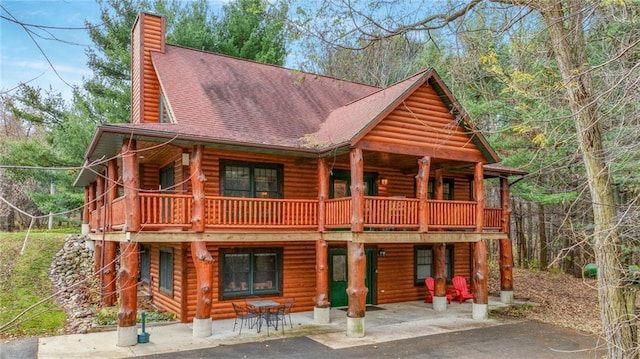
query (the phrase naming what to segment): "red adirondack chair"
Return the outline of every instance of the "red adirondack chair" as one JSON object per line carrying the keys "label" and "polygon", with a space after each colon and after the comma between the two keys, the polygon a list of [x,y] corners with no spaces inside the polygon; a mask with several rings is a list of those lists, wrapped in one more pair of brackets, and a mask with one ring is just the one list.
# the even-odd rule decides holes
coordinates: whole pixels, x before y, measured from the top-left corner
{"label": "red adirondack chair", "polygon": [[475,297],[470,292],[465,278],[461,276],[453,276],[452,281],[455,291],[455,295],[454,299],[458,299],[460,304],[464,301],[468,299],[472,299]]}
{"label": "red adirondack chair", "polygon": [[[426,278],[425,279],[425,285],[427,289],[427,296],[424,302],[427,303],[432,303],[433,301],[434,294],[435,290],[435,281],[433,277],[428,277]],[[452,295],[449,293],[447,293],[446,296],[448,304],[450,304],[452,299]]]}

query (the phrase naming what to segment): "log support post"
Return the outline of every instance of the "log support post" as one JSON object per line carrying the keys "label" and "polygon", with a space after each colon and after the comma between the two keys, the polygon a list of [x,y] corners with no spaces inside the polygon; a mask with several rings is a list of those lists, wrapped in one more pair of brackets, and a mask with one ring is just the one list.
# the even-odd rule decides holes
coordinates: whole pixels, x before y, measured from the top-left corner
{"label": "log support post", "polygon": [[202,241],[193,241],[191,244],[191,250],[192,258],[196,272],[197,288],[197,298],[196,311],[193,323],[193,336],[199,338],[208,337],[212,335],[211,309],[212,305],[212,297],[213,259],[207,248],[206,242]]}
{"label": "log support post", "polygon": [[[348,266],[347,294],[348,300],[347,323],[347,336],[352,337],[363,337],[365,334],[365,320],[366,298],[368,290],[365,285],[365,279],[366,257],[364,247],[364,243],[348,242],[347,246]],[[352,204],[352,208],[351,229],[352,233],[360,233],[364,231],[364,167],[362,150],[358,148],[353,148],[350,153],[351,196]]]}
{"label": "log support post", "polygon": [[352,208],[351,231],[355,233],[360,233],[364,231],[364,167],[362,150],[358,148],[351,149],[350,156],[351,200]]}
{"label": "log support post", "polygon": [[125,140],[121,150],[123,170],[123,176],[125,211],[125,227],[127,242],[120,242],[121,263],[118,275],[118,280],[120,295],[120,310],[118,314],[117,335],[117,346],[125,347],[137,344],[137,329],[136,325],[137,305],[138,242],[131,240],[131,234],[140,231],[141,227],[139,192],[139,172],[135,140]]}
{"label": "log support post", "polygon": [[140,230],[141,218],[141,213],[139,195],[139,172],[138,161],[136,151],[136,140],[125,140],[121,150],[123,169],[124,200],[125,204],[125,232],[137,232]]}
{"label": "log support post", "polygon": [[[314,298],[314,322],[321,324],[328,324],[330,321],[330,312],[328,275],[328,243],[321,239],[316,241],[316,295]],[[318,158],[318,198],[319,202],[318,219],[318,232],[324,232],[325,228],[325,201],[329,195],[329,180],[330,172],[327,163],[326,158]]]}
{"label": "log support post", "polygon": [[417,183],[417,197],[419,201],[418,217],[419,225],[419,231],[425,234],[428,230],[429,219],[428,206],[428,186],[431,157],[423,157],[418,162],[419,169],[416,177]]}
{"label": "log support post", "polygon": [[82,216],[81,235],[85,235],[89,234],[90,230],[89,224],[90,204],[90,186],[85,186],[84,206],[83,207]]}
{"label": "log support post", "polygon": [[474,287],[473,286],[474,301],[472,307],[472,319],[485,320],[488,318],[488,269],[486,244],[484,240],[479,241],[474,243],[473,247],[474,273],[473,277]]}
{"label": "log support post", "polygon": [[[197,292],[196,312],[193,321],[193,336],[198,338],[209,337],[212,333],[211,313],[212,299],[213,258],[208,250],[205,241],[195,241],[191,243],[191,252],[192,258],[196,272]],[[205,196],[204,185],[206,178],[202,169],[202,162],[205,148],[201,145],[195,145],[193,149],[189,162],[189,171],[191,182],[193,200],[192,215],[192,230],[197,233],[203,233],[205,229]]]}
{"label": "log support post", "polygon": [[[447,301],[446,296],[447,292],[446,283],[446,243],[435,243],[433,247],[434,265],[434,275],[435,283],[433,303],[433,309],[437,311],[444,311],[447,307]],[[434,192],[436,200],[444,200],[443,179],[443,169],[436,169],[434,172]]]}
{"label": "log support post", "polygon": [[[474,299],[472,315],[473,319],[478,319],[483,320],[488,318],[488,269],[486,243],[483,239],[473,244],[473,269],[474,273],[472,280],[473,283]],[[483,164],[479,162],[475,164],[474,177],[474,190],[475,200],[477,205],[476,210],[476,232],[481,233],[484,227],[484,189],[483,185],[484,179]]]}
{"label": "log support post", "polygon": [[[510,238],[506,239],[502,239],[499,241],[500,253],[499,268],[500,266],[500,294],[501,302],[507,304],[512,304],[514,300],[513,285],[513,264],[512,243]],[[505,176],[500,178],[501,194],[502,220],[502,232],[510,236],[510,212],[511,214],[510,197],[508,180]]]}
{"label": "log support post", "polygon": [[[102,278],[101,276],[102,286],[101,305],[108,307],[114,306],[117,300],[116,289],[116,267],[115,263],[117,248],[116,242],[112,241],[104,241],[102,251]],[[104,225],[107,231],[111,231],[112,217],[112,205],[118,195],[118,175],[117,160],[113,159],[108,162],[107,169],[106,197],[107,223]]]}
{"label": "log support post", "polygon": [[366,259],[364,243],[349,242],[347,251],[348,259],[348,283],[347,292],[348,300],[347,323],[347,336],[352,337],[363,337],[365,334],[365,321],[366,299],[368,289],[365,285],[365,277]]}
{"label": "log support post", "polygon": [[137,308],[137,293],[138,263],[138,242],[120,242],[121,261],[118,276],[118,283],[120,287],[120,307],[118,315],[117,332],[117,346],[122,347],[133,346],[137,344],[137,328],[136,324]]}
{"label": "log support post", "polygon": [[96,232],[102,232],[106,231],[105,224],[104,222],[106,222],[104,216],[106,215],[105,206],[105,177],[104,172],[100,172],[97,176],[96,181],[96,203],[97,207],[96,209],[97,225]]}
{"label": "log support post", "polygon": [[206,181],[206,178],[202,169],[202,163],[204,148],[202,145],[197,145],[193,147],[193,152],[190,157],[189,166],[193,200],[192,203],[192,219],[191,217],[192,229],[195,232],[202,233],[205,229],[205,196],[204,185]]}
{"label": "log support post", "polygon": [[330,320],[329,285],[328,284],[328,243],[324,240],[316,240],[316,295],[314,298],[314,322],[321,324],[328,324]]}

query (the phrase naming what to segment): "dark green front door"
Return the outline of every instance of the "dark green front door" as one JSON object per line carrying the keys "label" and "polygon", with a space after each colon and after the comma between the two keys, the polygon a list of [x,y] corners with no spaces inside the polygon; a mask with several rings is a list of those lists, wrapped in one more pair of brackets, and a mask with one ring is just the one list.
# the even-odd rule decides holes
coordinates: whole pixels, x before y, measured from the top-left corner
{"label": "dark green front door", "polygon": [[[340,307],[348,305],[348,299],[346,291],[348,284],[348,258],[346,248],[331,248],[329,251],[329,278],[330,302],[332,307]],[[367,248],[365,251],[366,258],[365,279],[365,285],[369,290],[366,299],[366,304],[374,304],[375,282],[375,248]]]}

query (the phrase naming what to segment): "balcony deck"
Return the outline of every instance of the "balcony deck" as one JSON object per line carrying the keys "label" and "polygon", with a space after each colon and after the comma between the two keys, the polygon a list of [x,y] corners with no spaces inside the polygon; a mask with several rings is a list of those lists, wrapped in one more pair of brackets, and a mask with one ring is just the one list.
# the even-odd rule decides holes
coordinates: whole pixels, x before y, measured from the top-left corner
{"label": "balcony deck", "polygon": [[[248,239],[251,233],[283,232],[317,234],[323,225],[325,232],[348,230],[351,226],[352,209],[350,197],[331,199],[322,202],[315,199],[272,199],[205,196],[204,203],[205,233],[225,233]],[[410,233],[419,234],[419,200],[414,198],[376,197],[366,195],[364,205],[364,223],[365,231],[399,232],[386,237],[394,237],[401,241]],[[139,193],[142,232],[167,232],[183,233],[191,229],[191,222],[193,197],[188,194],[156,193]],[[448,231],[439,236],[454,241],[456,236],[453,232],[473,233],[476,228],[476,218],[477,205],[475,201],[427,200],[428,218],[428,231]],[[101,212],[112,232],[122,232],[125,222],[125,210],[123,196],[111,203],[110,220],[104,216],[104,212],[94,210],[90,212],[90,228],[94,233],[102,221],[97,212]],[[484,231],[495,233],[502,228],[502,208],[484,208]],[[329,238],[341,239],[345,236],[337,234],[329,234]]]}

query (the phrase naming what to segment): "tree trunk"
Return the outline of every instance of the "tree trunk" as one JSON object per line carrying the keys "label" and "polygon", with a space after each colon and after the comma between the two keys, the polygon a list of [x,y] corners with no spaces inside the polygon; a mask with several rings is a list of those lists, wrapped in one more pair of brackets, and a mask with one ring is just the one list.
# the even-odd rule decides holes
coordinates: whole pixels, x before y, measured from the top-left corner
{"label": "tree trunk", "polygon": [[540,250],[539,254],[540,258],[540,270],[545,271],[548,269],[547,246],[547,240],[545,218],[545,212],[543,204],[538,204],[538,231],[540,246]]}
{"label": "tree trunk", "polygon": [[584,39],[583,2],[578,0],[557,1],[551,6],[541,8],[540,11],[549,28],[550,38],[561,75],[565,83],[569,102],[573,112],[578,140],[586,170],[594,217],[594,249],[598,271],[598,293],[603,330],[608,346],[608,355],[609,359],[638,358],[638,346],[637,329],[635,313],[635,291],[624,282],[622,243],[616,227],[617,222],[614,199],[608,167],[606,163],[597,108],[597,100],[594,95],[590,70],[587,66],[586,45]]}

